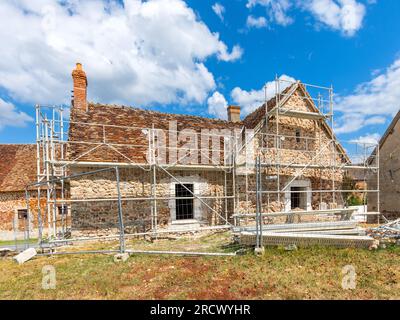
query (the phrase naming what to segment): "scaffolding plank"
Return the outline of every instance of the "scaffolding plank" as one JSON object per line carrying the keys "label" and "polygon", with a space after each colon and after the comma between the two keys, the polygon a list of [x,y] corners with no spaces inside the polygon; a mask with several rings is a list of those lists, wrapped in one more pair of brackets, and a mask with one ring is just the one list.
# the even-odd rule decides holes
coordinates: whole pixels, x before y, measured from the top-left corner
{"label": "scaffolding plank", "polygon": [[[314,215],[331,214],[331,215],[348,213],[353,212],[358,209],[350,208],[345,208],[343,209],[330,209],[326,210],[296,211],[284,212],[280,212],[262,213],[261,215],[264,217],[277,217],[281,216],[302,215]],[[254,217],[257,215],[254,213],[247,214],[243,213],[237,213],[232,216],[235,217]]]}
{"label": "scaffolding plank", "polygon": [[[317,234],[321,234],[340,235],[358,235],[365,236],[366,234],[366,230],[363,228],[361,228],[357,227],[359,228],[350,229],[346,229],[324,230],[317,230],[308,232],[306,233]],[[302,231],[300,230],[294,230],[296,231],[292,231],[292,233],[302,233]]]}
{"label": "scaffolding plank", "polygon": [[311,112],[301,111],[283,108],[279,108],[279,115],[283,116],[300,118],[314,120],[318,120],[325,119],[328,117],[318,112]]}
{"label": "scaffolding plank", "polygon": [[[357,221],[338,221],[336,222],[317,222],[303,223],[299,223],[289,224],[291,223],[283,224],[273,224],[263,225],[263,231],[280,232],[300,230],[307,231],[329,230],[346,229],[353,229],[357,227]],[[243,227],[234,227],[234,232],[247,231],[255,231],[257,227],[253,226],[245,226]]]}
{"label": "scaffolding plank", "polygon": [[[346,170],[347,169],[356,169],[375,170],[379,168],[375,166],[370,166],[350,165],[352,164],[344,165],[332,165],[312,164],[290,163],[281,163],[278,165],[282,168],[302,168],[306,166],[310,169],[336,169],[334,168]],[[269,163],[261,163],[262,168],[263,167],[276,167],[278,163],[274,163],[273,162]]]}
{"label": "scaffolding plank", "polygon": [[[344,247],[369,248],[374,242],[374,238],[367,236],[334,235],[305,233],[282,233],[266,232],[268,233],[263,233],[262,238],[263,245],[270,246],[286,245],[295,244],[302,247],[313,246],[327,246]],[[254,246],[256,243],[256,232],[243,232],[240,236],[240,244],[245,245]]]}

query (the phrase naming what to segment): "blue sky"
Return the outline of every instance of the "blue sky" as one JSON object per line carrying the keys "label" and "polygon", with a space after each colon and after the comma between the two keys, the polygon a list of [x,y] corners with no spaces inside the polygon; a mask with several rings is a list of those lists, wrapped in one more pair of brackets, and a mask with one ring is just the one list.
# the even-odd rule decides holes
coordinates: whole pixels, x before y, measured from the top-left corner
{"label": "blue sky", "polygon": [[35,141],[34,114],[33,104],[68,104],[72,87],[71,72],[76,61],[82,62],[89,78],[89,99],[96,102],[116,103],[171,112],[195,114],[208,117],[224,117],[226,104],[240,104],[245,114],[254,109],[260,101],[260,92],[264,84],[274,79],[275,75],[291,77],[307,83],[334,87],[336,96],[335,127],[341,140],[380,138],[400,105],[400,43],[398,35],[400,31],[400,1],[394,0],[253,0],[207,1],[158,0],[143,2],[134,0],[121,2],[102,0],[63,0],[13,1],[5,0],[0,3],[0,39],[8,46],[0,51],[0,143],[26,143]]}

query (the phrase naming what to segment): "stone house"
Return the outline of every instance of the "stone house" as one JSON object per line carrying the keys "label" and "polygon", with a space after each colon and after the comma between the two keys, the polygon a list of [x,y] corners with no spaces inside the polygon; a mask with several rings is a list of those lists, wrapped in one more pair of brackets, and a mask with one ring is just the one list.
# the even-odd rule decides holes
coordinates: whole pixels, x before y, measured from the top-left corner
{"label": "stone house", "polygon": [[[400,214],[400,207],[399,203],[400,195],[400,110],[395,116],[379,142],[379,198],[377,193],[371,193],[368,198],[368,211],[378,211],[382,213],[382,215],[389,219],[399,218]],[[378,179],[377,175],[371,175],[368,180],[369,189],[378,189]],[[375,149],[372,153],[369,159],[370,164],[374,165],[377,161],[377,156],[378,150]]]}
{"label": "stone house", "polygon": [[[298,81],[241,120],[239,106],[228,106],[228,121],[185,115],[163,113],[122,106],[87,103],[87,76],[78,63],[72,74],[74,90],[70,119],[66,158],[58,163],[68,165],[71,175],[95,172],[70,180],[72,230],[83,231],[117,228],[118,222],[118,208],[116,202],[119,190],[122,200],[125,228],[134,231],[148,230],[155,227],[219,225],[231,220],[234,212],[255,212],[255,179],[254,160],[259,155],[262,160],[262,189],[266,191],[262,197],[262,210],[266,212],[300,210],[315,210],[342,207],[344,203],[340,190],[344,171],[339,167],[350,162],[345,151],[336,138],[326,120],[310,98],[305,86]],[[114,170],[98,172],[98,168],[111,168],[118,167],[118,178]],[[120,180],[120,191],[116,186]],[[276,110],[277,100],[280,107]]]}
{"label": "stone house", "polygon": [[[0,149],[0,239],[14,239],[14,231],[21,232],[29,228],[32,233],[37,232],[38,223],[37,214],[38,202],[36,189],[29,188],[29,196],[30,219],[28,220],[25,188],[29,184],[36,182],[37,177],[36,162],[36,144],[1,144]],[[45,202],[41,200],[40,205],[43,210],[45,209]]]}

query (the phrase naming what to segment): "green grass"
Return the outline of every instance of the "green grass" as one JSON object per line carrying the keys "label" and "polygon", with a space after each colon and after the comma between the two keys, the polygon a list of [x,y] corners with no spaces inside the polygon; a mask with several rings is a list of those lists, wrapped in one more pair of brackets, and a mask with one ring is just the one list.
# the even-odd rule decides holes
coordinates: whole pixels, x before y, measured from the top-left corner
{"label": "green grass", "polygon": [[[0,259],[0,299],[400,299],[400,247],[393,247],[372,251],[357,249],[342,249],[317,247],[300,249],[296,251],[286,251],[281,248],[267,248],[264,257],[255,256],[250,252],[242,256],[228,257],[183,257],[173,256],[133,255],[124,263],[114,263],[112,255],[68,255],[48,257],[38,257],[22,265],[18,265],[10,259]],[[141,240],[129,241],[126,246],[137,249],[215,251],[226,252],[236,248],[224,246],[231,240],[227,233],[222,233],[200,237],[172,240],[159,240],[153,243]],[[341,286],[343,266],[352,264],[357,271],[356,290],[344,290]],[[56,270],[57,286],[55,290],[45,290],[41,289],[42,277],[42,268],[46,265],[53,265]],[[117,243],[105,243],[88,245],[74,249],[117,248]]]}
{"label": "green grass", "polygon": [[[11,246],[11,247],[15,245],[16,243],[20,245],[20,244],[24,244],[28,242],[25,240],[16,240],[18,241],[12,240],[0,240],[0,246]],[[38,241],[38,239],[29,239],[28,243],[31,244],[36,244]]]}

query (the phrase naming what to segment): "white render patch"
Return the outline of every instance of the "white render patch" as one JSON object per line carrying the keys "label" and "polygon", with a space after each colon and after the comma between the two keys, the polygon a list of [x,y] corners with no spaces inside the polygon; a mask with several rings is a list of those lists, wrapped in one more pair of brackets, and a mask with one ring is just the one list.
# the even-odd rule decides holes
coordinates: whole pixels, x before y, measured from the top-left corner
{"label": "white render patch", "polygon": [[[208,184],[206,180],[199,177],[199,175],[193,175],[191,176],[178,176],[174,177],[179,181],[179,183],[173,178],[170,179],[170,194],[173,198],[175,195],[175,186],[178,184],[193,184],[193,192],[194,196],[201,196],[201,194],[207,192]],[[195,220],[200,221],[203,219],[202,212],[202,201],[196,198],[193,201],[193,215]],[[175,199],[169,199],[169,205],[171,216],[171,221],[176,221],[176,203]]]}
{"label": "white render patch", "polygon": [[285,211],[287,212],[291,211],[291,189],[292,187],[296,187],[305,188],[306,192],[306,211],[311,211],[312,209],[312,202],[311,198],[312,194],[311,190],[311,184],[310,180],[306,179],[308,180],[296,180],[291,183],[290,184],[285,192]]}

